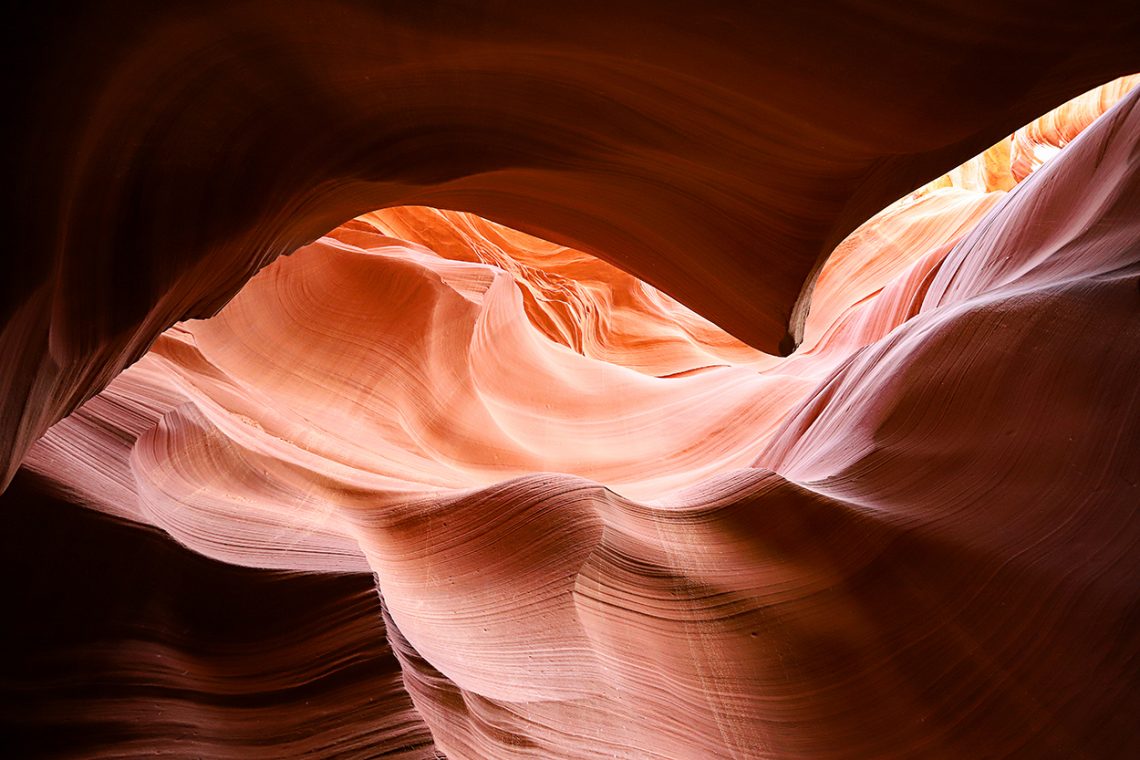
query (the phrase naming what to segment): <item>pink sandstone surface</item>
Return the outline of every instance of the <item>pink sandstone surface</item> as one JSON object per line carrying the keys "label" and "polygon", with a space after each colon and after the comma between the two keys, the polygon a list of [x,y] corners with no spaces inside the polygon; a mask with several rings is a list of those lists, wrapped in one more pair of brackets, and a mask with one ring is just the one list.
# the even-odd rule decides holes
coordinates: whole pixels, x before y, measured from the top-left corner
{"label": "pink sandstone surface", "polygon": [[[746,72],[734,69],[747,29],[719,29],[721,48],[673,19],[646,20],[643,44],[580,26],[498,19],[486,35],[437,28],[411,11],[376,38],[376,13],[338,3],[328,13],[263,15],[253,6],[160,20],[105,72],[106,98],[86,104],[50,270],[2,323],[5,454],[8,576],[62,562],[93,598],[72,602],[85,618],[119,605],[133,615],[87,634],[31,624],[15,633],[29,660],[0,674],[25,756],[536,758],[1124,758],[1140,752],[1140,291],[1140,74],[1109,81],[1017,129],[1016,125],[1120,69],[1129,47],[1111,31],[1097,32],[1099,57],[1061,59],[1032,87],[1021,69],[997,67],[995,79],[1027,85],[965,112],[967,71],[923,58],[947,87],[940,97],[918,97],[903,76],[873,84],[822,75],[854,54],[839,37],[771,38]],[[862,70],[888,72],[898,59],[955,40],[956,16],[930,45],[871,46]],[[865,5],[862,33],[900,25],[918,37],[924,20]],[[291,119],[292,108],[322,110],[333,132]],[[14,582],[8,594],[31,610],[42,592]],[[151,195],[154,165],[169,175],[170,197]],[[337,37],[338,46],[285,55],[307,40]],[[272,121],[244,120],[249,98],[270,109]],[[273,177],[247,198],[242,173]],[[232,85],[215,91],[205,73],[217,68]],[[804,28],[793,10],[770,28]],[[778,65],[803,44],[802,69]],[[60,516],[58,530],[20,511]],[[37,540],[62,556],[32,556]]]}

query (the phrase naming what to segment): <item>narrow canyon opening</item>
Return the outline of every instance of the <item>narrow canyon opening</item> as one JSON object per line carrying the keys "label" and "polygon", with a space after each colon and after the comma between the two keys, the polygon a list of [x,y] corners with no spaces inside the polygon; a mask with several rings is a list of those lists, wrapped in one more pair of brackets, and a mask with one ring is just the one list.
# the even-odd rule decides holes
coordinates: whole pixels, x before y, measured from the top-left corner
{"label": "narrow canyon opening", "polygon": [[[0,678],[24,743],[61,757],[122,755],[461,758],[778,758],[1122,756],[1140,740],[1127,716],[1136,712],[1137,428],[1140,74],[1116,79],[1063,104],[872,215],[888,199],[994,139],[977,116],[919,100],[873,103],[838,86],[816,102],[807,72],[756,67],[762,98],[716,45],[665,76],[649,56],[616,57],[607,31],[586,54],[512,33],[503,51],[450,31],[432,48],[416,12],[399,13],[385,46],[350,22],[366,11],[340,6],[306,23],[343,25],[335,45],[311,46],[330,82],[277,74],[269,40],[306,40],[289,19],[247,19],[242,5],[218,29],[273,22],[232,92],[174,65],[154,89],[219,99],[217,120],[158,96],[170,143],[115,120],[154,93],[132,83],[164,68],[123,65],[123,104],[109,97],[93,105],[90,160],[67,181],[121,180],[126,207],[90,193],[85,207],[61,191],[52,201],[69,210],[59,251],[85,234],[121,258],[52,260],[61,284],[35,286],[0,332],[11,357],[3,430],[19,471],[5,498],[4,572],[29,663],[9,662]],[[146,159],[101,169],[116,145],[141,145],[177,194],[223,165],[266,176],[263,199],[230,187],[177,204],[179,225],[140,212],[152,195]],[[188,41],[208,73],[232,60],[191,21],[160,25],[140,57]],[[346,136],[290,120],[296,81],[302,110],[354,127]],[[278,136],[304,171],[279,205]],[[978,97],[1003,116],[1050,97],[1048,86],[1022,86],[1017,107]],[[810,310],[793,303],[822,246],[832,249],[809,284]],[[398,55],[391,69],[339,51],[357,33],[359,55]],[[279,110],[246,107],[246,95],[280,89]],[[133,228],[165,232],[175,254],[150,246]],[[779,338],[799,316],[794,350],[777,357]],[[859,40],[858,54],[878,61],[883,46]],[[593,248],[551,242],[490,219]],[[68,630],[107,607],[100,625]],[[247,148],[265,164],[227,160]],[[400,204],[338,220],[394,197]],[[584,127],[557,109],[593,114]]]}
{"label": "narrow canyon opening", "polygon": [[[539,239],[468,213],[410,206],[378,210],[352,220],[258,273],[216,317],[176,324],[155,343],[147,357],[116,379],[100,398],[152,420],[125,456],[137,478],[162,473],[150,516],[180,514],[189,489],[214,491],[245,515],[248,486],[228,461],[258,474],[265,497],[286,482],[305,493],[319,487],[378,489],[392,497],[486,487],[541,472],[583,478],[631,499],[669,499],[728,473],[772,464],[775,442],[833,373],[911,319],[940,306],[928,290],[953,284],[943,264],[987,216],[1140,81],[1135,75],[1104,85],[1046,114],[962,165],[892,204],[856,229],[828,258],[816,282],[801,347],[787,358],[754,350],[653,286],[586,253]],[[55,450],[108,412],[79,412],[43,438],[26,462],[32,470],[53,471],[62,453]],[[94,480],[82,468],[72,477],[80,488]],[[322,521],[337,508],[330,503],[308,518]],[[269,523],[280,521],[270,498],[264,505]]]}

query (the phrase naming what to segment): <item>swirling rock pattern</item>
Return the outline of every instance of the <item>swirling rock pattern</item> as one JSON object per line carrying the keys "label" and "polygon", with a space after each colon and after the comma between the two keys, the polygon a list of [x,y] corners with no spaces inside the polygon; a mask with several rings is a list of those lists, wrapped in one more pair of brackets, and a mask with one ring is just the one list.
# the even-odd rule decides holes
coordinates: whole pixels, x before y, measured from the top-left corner
{"label": "swirling rock pattern", "polygon": [[1131,3],[998,0],[976,10],[952,0],[771,4],[610,0],[536,7],[522,0],[438,0],[407,2],[216,0],[192,4],[113,0],[78,9],[48,0],[11,19],[3,51],[8,111],[5,174],[13,191],[0,284],[0,352],[6,363],[0,390],[0,483],[7,483],[27,449],[46,429],[100,390],[177,320],[213,315],[258,269],[357,215],[382,207],[417,204],[465,210],[597,256],[641,277],[757,349],[786,353],[802,339],[814,276],[826,255],[852,230],[888,203],[993,143],[1037,115],[1093,86],[1140,68],[1140,16]]}
{"label": "swirling rock pattern", "polygon": [[[182,322],[160,335],[146,355],[38,441],[22,462],[56,493],[118,518],[156,527],[196,553],[229,563],[200,570],[238,596],[294,588],[300,608],[245,631],[189,628],[207,644],[197,651],[161,616],[138,618],[143,633],[92,668],[132,710],[137,729],[126,734],[71,686],[15,713],[32,744],[76,701],[92,733],[60,754],[122,756],[177,735],[172,754],[302,756],[654,758],[1127,757],[1140,751],[1138,650],[1140,369],[1140,78],[1125,78],[1072,101],[872,217],[841,243],[818,275],[798,352],[782,359],[756,351],[665,294],[580,250],[542,241],[468,213],[407,206],[367,213],[264,268],[212,319]],[[49,653],[90,662],[102,644],[76,636]],[[38,694],[32,674],[17,669],[4,677],[9,692]],[[4,497],[21,510],[44,498],[24,484]],[[62,667],[45,655],[28,669]],[[156,652],[179,664],[157,667]]]}
{"label": "swirling rock pattern", "polygon": [[5,709],[0,713],[0,747],[5,757],[188,757],[237,758],[261,757],[436,758],[431,736],[404,689],[398,663],[386,643],[381,608],[370,575],[300,575],[256,570],[208,561],[159,534],[110,521],[45,494],[43,486],[22,473],[0,500],[0,568],[7,620],[3,633],[6,655],[0,667],[0,691]]}

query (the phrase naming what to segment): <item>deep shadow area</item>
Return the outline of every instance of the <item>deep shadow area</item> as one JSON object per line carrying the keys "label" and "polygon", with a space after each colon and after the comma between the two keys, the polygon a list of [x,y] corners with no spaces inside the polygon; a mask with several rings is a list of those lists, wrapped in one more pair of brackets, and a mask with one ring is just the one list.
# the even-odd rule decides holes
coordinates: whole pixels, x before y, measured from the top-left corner
{"label": "deep shadow area", "polygon": [[5,601],[0,668],[0,757],[94,757],[106,752],[204,757],[289,756],[304,752],[322,756],[366,756],[377,731],[407,733],[406,742],[390,756],[432,756],[430,737],[402,689],[397,662],[388,648],[371,575],[318,576],[236,567],[195,555],[163,534],[111,520],[48,494],[34,478],[22,472],[0,499],[0,594]]}

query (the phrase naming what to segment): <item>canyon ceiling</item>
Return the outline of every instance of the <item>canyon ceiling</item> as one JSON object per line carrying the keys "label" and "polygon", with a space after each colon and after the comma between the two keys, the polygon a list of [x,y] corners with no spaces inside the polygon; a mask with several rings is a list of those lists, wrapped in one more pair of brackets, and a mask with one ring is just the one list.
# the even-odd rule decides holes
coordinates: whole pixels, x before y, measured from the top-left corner
{"label": "canyon ceiling", "polygon": [[0,265],[0,508],[5,615],[0,752],[4,757],[807,758],[1129,758],[1140,754],[1140,75],[1140,10],[1131,3],[913,2],[776,3],[254,2],[41,4],[12,15],[6,33],[8,239]]}

